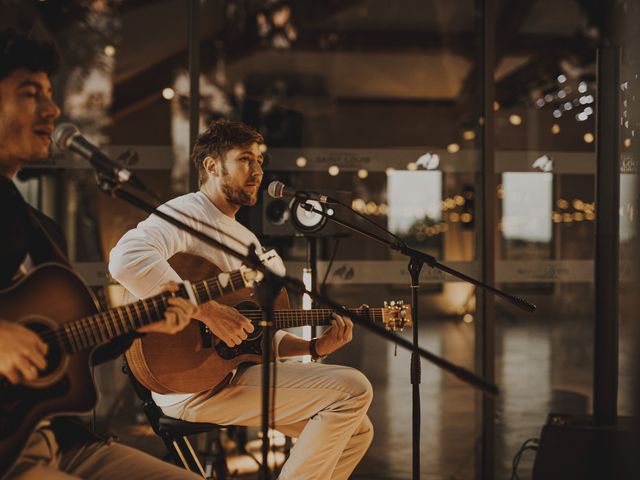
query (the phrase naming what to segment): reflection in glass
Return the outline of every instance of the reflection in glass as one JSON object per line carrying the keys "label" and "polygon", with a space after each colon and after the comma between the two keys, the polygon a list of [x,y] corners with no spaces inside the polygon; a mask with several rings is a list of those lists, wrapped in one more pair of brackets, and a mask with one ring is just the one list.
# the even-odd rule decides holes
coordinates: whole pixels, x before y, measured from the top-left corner
{"label": "reflection in glass", "polygon": [[552,206],[552,174],[548,173],[514,172],[503,173],[503,235],[505,239],[529,242],[551,242],[552,230],[551,214]]}
{"label": "reflection in glass", "polygon": [[439,222],[442,217],[441,207],[442,191],[442,172],[436,171],[400,171],[394,170],[387,175],[387,192],[389,209],[388,220],[388,227],[395,234],[408,234],[422,226],[430,226]]}

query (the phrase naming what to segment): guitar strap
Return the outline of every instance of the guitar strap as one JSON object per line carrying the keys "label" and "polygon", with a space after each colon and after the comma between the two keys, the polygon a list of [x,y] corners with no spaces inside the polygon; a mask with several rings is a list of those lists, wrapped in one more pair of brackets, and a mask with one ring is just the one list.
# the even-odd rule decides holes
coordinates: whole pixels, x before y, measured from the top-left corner
{"label": "guitar strap", "polygon": [[30,254],[35,264],[51,261],[65,265],[70,267],[70,263],[66,254],[52,236],[49,230],[43,224],[37,211],[33,207],[28,206],[29,219],[35,235],[30,238]]}

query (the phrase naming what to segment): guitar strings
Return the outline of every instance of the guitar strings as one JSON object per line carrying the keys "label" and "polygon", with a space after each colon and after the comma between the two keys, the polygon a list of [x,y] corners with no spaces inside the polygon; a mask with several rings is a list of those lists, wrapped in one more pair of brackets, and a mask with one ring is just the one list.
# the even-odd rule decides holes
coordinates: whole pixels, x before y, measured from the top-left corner
{"label": "guitar strings", "polygon": [[[288,326],[297,326],[301,323],[306,323],[328,320],[333,310],[327,309],[297,310],[291,309],[275,309],[274,313],[276,320]],[[56,329],[43,333],[40,337],[47,343],[54,341],[64,349],[64,339],[69,338],[70,334],[66,330],[67,326],[72,333],[73,340],[77,343],[71,324],[85,321],[89,321],[89,326],[97,326],[98,320],[103,320],[107,317],[110,317],[110,312],[116,312],[134,304],[130,304],[123,306],[108,310],[83,319],[66,322]],[[96,339],[92,339],[87,333],[80,330],[76,325],[78,331],[78,335],[81,339],[79,343],[83,346],[83,339],[91,345],[98,344],[104,341],[100,338],[101,332],[96,333],[95,329],[88,332],[93,334]],[[259,323],[262,319],[262,310],[258,309],[247,310],[243,309],[239,311],[253,323]],[[355,313],[362,313],[363,310],[375,321],[382,319],[382,308],[369,308],[369,309],[349,309]],[[157,296],[146,300],[151,302],[162,299],[165,303],[167,299],[161,296]],[[69,345],[75,349],[75,347],[70,340]],[[160,314],[159,309],[156,308],[157,313]],[[278,319],[277,316],[286,317]],[[106,327],[104,331],[109,331]],[[143,302],[137,302],[138,305]],[[131,312],[135,312],[134,308]],[[137,316],[132,314],[133,317]]]}
{"label": "guitar strings", "polygon": [[[275,316],[288,317],[280,320],[291,320],[295,321],[306,320],[323,320],[329,317],[333,310],[320,308],[309,310],[283,309],[278,309],[274,310]],[[83,319],[66,322],[58,327],[57,329],[46,332],[41,335],[41,339],[53,339],[55,336],[59,340],[60,335],[68,335],[65,329],[69,324],[83,321],[96,322],[101,319],[108,317],[110,312],[124,308],[124,306],[112,309]],[[258,309],[240,309],[240,313],[254,321],[260,321],[262,318],[262,310]],[[382,318],[381,312],[382,308],[370,308],[365,310],[374,320],[378,320],[378,317]],[[362,313],[362,309],[350,309],[355,313]]]}
{"label": "guitar strings", "polygon": [[[110,339],[120,336],[144,325],[146,320],[156,321],[163,316],[167,306],[167,300],[172,296],[166,292],[140,301],[109,309],[83,318],[69,321],[62,324],[56,329],[41,333],[42,340],[49,344],[54,342],[65,351],[65,339],[71,350],[77,350],[76,344],[81,349],[104,343]],[[289,318],[279,320],[287,326],[296,326],[300,323],[308,322],[311,315],[311,322],[326,320],[332,311],[329,309],[297,310],[275,310],[275,315],[284,315]],[[223,296],[227,287],[223,287],[218,278],[211,278],[193,283],[194,292],[201,301],[203,297],[214,299]],[[243,274],[239,269],[230,273],[230,292],[237,291],[236,285],[240,285],[244,288]],[[260,309],[240,311],[254,323],[262,321],[262,313]],[[364,310],[376,321],[382,318],[381,309],[369,308]],[[211,294],[210,281],[215,286],[218,295]],[[350,310],[359,314],[362,308]]]}
{"label": "guitar strings", "polygon": [[[122,335],[144,325],[143,318],[138,318],[136,307],[147,314],[147,318],[151,317],[152,321],[160,319],[167,307],[167,300],[171,295],[166,293],[162,293],[147,299],[117,307],[85,317],[65,322],[55,329],[42,333],[41,338],[47,344],[54,342],[63,349],[66,342],[73,350],[77,349],[74,344],[78,344],[82,348],[106,342],[111,338]],[[196,293],[201,299],[202,296],[198,290],[210,289],[209,282],[213,283],[219,292],[218,296],[210,296],[217,298],[225,293],[225,287],[221,286],[218,278],[210,278],[205,280],[194,283]],[[236,291],[235,284],[244,284],[241,270],[230,272],[231,282],[231,291]],[[157,313],[149,314],[151,310],[144,307],[150,304]],[[160,307],[156,306],[155,301],[161,302]],[[126,307],[131,308],[131,313],[127,312]],[[131,325],[128,324],[127,319],[131,320]],[[102,331],[106,331],[108,335],[104,335]],[[153,318],[157,314],[160,318]],[[108,325],[112,327],[114,335]],[[121,328],[124,333],[119,333]],[[69,333],[65,330],[69,327]]]}

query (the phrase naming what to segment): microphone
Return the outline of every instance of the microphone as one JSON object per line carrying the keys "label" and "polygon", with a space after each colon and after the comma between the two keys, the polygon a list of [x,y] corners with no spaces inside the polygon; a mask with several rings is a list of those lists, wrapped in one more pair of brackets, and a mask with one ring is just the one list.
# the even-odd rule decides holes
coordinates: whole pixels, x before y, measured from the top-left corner
{"label": "microphone", "polygon": [[57,126],[52,135],[52,139],[59,149],[65,151],[69,150],[79,155],[89,161],[95,168],[103,173],[111,174],[120,183],[127,183],[139,189],[146,190],[144,184],[137,179],[130,171],[118,163],[111,159],[96,146],[83,137],[77,127],[70,123],[62,123]]}
{"label": "microphone", "polygon": [[323,203],[330,204],[341,204],[338,200],[327,195],[311,191],[299,190],[295,190],[292,188],[287,186],[282,182],[278,181],[274,181],[269,184],[267,190],[269,195],[273,198],[292,197],[302,201],[313,200]]}

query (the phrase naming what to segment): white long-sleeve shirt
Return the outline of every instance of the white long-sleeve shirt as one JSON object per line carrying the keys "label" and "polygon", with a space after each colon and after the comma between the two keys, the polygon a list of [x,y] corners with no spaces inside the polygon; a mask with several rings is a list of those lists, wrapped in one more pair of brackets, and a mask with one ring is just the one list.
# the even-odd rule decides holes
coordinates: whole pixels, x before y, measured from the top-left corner
{"label": "white long-sleeve shirt", "polygon": [[[167,260],[180,251],[199,255],[212,262],[223,271],[237,270],[242,265],[240,260],[206,244],[155,215],[151,215],[123,236],[110,253],[109,270],[113,278],[137,298],[145,298],[159,293],[166,284],[172,281],[180,283],[182,279],[170,265]],[[248,253],[249,246],[253,245],[261,251],[261,244],[255,235],[236,220],[223,214],[201,191],[174,198],[158,208],[163,212],[180,219],[190,226],[209,235],[243,254]],[[155,403],[161,407],[176,404],[191,396],[191,394],[174,394],[164,395],[152,392]],[[277,354],[279,344],[286,333],[278,330],[274,339],[274,346]],[[200,226],[184,215],[206,222],[220,231],[215,231],[210,228]],[[185,214],[180,216],[175,210]]]}

